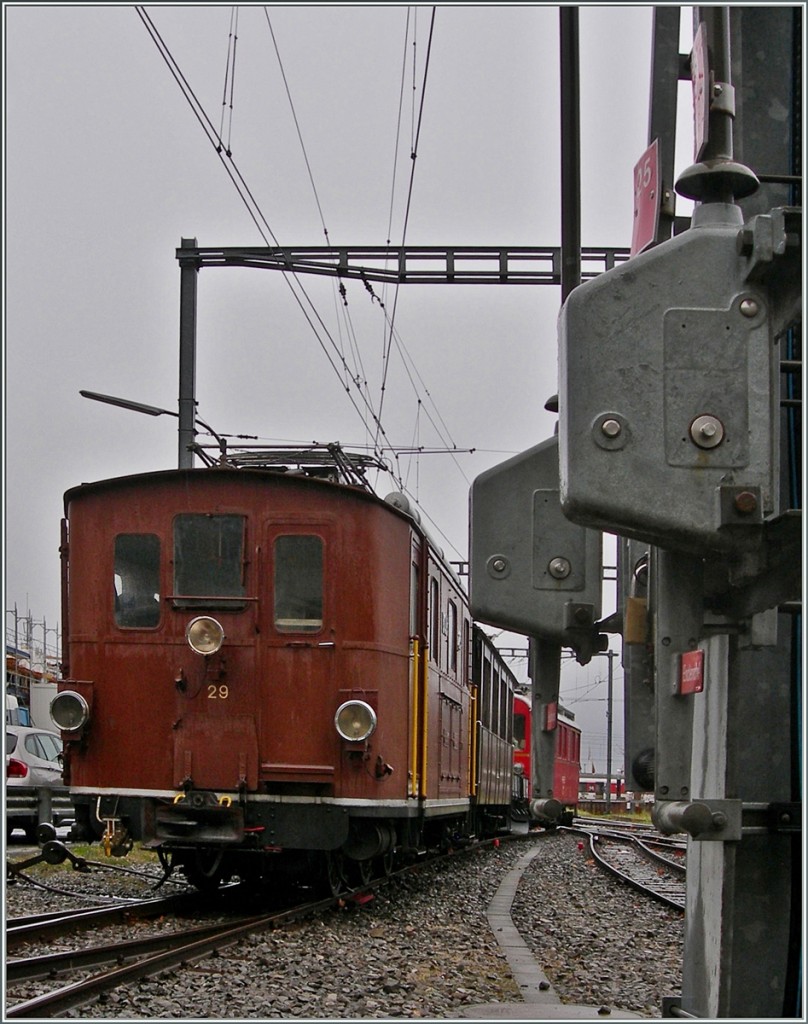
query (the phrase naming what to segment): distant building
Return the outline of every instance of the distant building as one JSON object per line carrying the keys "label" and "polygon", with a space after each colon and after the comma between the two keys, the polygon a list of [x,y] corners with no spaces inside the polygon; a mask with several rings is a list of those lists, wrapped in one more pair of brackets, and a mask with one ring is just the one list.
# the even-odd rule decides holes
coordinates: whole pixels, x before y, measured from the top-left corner
{"label": "distant building", "polygon": [[29,653],[13,646],[7,644],[6,655],[5,715],[7,724],[32,725],[42,728],[55,730],[56,726],[50,715],[50,703],[57,692],[57,673],[47,668],[41,671],[31,667]]}

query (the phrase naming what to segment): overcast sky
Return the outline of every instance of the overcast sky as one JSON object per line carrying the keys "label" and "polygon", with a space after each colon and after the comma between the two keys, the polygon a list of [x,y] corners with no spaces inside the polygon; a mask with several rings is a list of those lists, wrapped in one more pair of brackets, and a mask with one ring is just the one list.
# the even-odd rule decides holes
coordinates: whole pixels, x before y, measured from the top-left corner
{"label": "overcast sky", "polygon": [[[263,238],[133,5],[6,4],[5,18],[5,501],[6,609],[60,624],[58,546],[63,492],[81,482],[177,465],[177,419],[148,417],[81,399],[79,388],[111,394],[171,410],[178,408],[179,239],[194,236],[201,246],[280,245],[560,245],[559,12],[556,6],[241,5],[235,26],[230,5],[149,5],[145,9],[205,113],[223,139],[266,224]],[[253,269],[205,269],[199,274],[198,415],[220,433],[257,435],[262,441],[368,443],[366,427],[322,347],[342,346],[378,410],[388,320],[395,309],[396,343],[387,376],[381,423],[392,446],[456,446],[457,452],[400,460],[399,467],[450,560],[467,558],[468,488],[477,474],[552,435],[556,418],[543,405],[557,390],[556,324],[561,290],[553,286],[405,286],[396,291],[347,281],[345,306],[329,278],[308,276],[300,284],[328,330],[318,338],[281,273]],[[629,246],[632,226],[632,170],[647,143],[652,7],[597,4],[580,8],[583,246]],[[562,702],[593,718],[590,747],[604,739],[606,659],[596,659],[562,686]],[[237,40],[231,111],[226,68],[235,27]]]}

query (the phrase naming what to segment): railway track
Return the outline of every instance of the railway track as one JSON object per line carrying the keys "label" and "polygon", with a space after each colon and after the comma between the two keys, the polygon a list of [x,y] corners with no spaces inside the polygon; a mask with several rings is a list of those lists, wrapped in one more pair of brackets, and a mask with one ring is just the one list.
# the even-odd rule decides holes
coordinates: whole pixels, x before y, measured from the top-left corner
{"label": "railway track", "polygon": [[[334,896],[248,915],[232,909],[240,904],[240,886],[232,885],[232,901],[190,893],[177,894],[160,899],[148,899],[111,907],[95,907],[7,920],[6,1015],[8,1019],[50,1018],[81,1007],[122,985],[162,973],[169,969],[188,965],[254,934],[313,917],[350,901],[361,903],[393,877],[417,872],[422,864],[416,863]],[[90,929],[124,924],[130,936],[121,941],[97,939],[92,946],[80,948],[76,939]],[[135,918],[164,918],[161,931],[139,938],[130,938],[135,928],[127,927]],[[74,948],[28,956],[10,954],[56,939]],[[189,922],[200,914],[216,914],[218,919],[200,925]],[[452,852],[449,857],[461,857],[476,848],[472,846]],[[477,843],[477,848],[495,845],[499,840]]]}
{"label": "railway track", "polygon": [[[272,928],[319,913],[333,906],[334,898],[324,900],[235,921],[229,920],[149,936],[145,938],[106,943],[82,949],[8,960],[6,966],[6,984],[13,1000],[13,986],[27,982],[79,973],[83,976],[56,989],[6,1006],[7,1019],[51,1017],[79,1007],[122,984],[154,975],[169,968],[190,963],[236,942],[252,933]],[[86,926],[86,914],[63,915],[61,925],[66,931],[72,922],[82,929]],[[98,973],[85,973],[99,966],[106,968]]]}
{"label": "railway track", "polygon": [[686,904],[686,847],[684,843],[670,840],[647,828],[611,828],[611,822],[603,829],[591,823],[576,822],[571,831],[587,836],[591,853],[597,865],[636,890],[672,908],[684,911]]}
{"label": "railway track", "polygon": [[12,950],[24,945],[77,933],[88,928],[125,922],[134,918],[152,918],[169,914],[192,913],[199,903],[198,895],[187,893],[152,899],[134,900],[124,905],[101,907],[96,906],[8,919],[6,929],[6,949]]}

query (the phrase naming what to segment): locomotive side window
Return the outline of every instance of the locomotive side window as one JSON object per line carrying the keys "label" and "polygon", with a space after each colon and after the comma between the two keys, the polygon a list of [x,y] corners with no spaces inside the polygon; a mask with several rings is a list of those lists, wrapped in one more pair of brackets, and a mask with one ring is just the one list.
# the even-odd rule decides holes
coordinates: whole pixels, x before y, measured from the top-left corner
{"label": "locomotive side window", "polygon": [[411,566],[410,614],[410,636],[416,636],[419,631],[418,611],[419,585],[420,575],[418,566],[414,561]]}
{"label": "locomotive side window", "polygon": [[245,516],[230,514],[181,514],[174,519],[174,605],[179,608],[218,607],[237,610],[246,606],[240,599],[244,597],[244,546]]}
{"label": "locomotive side window", "polygon": [[448,669],[455,674],[457,673],[458,622],[457,615],[457,606],[451,599],[448,603]]}
{"label": "locomotive side window", "polygon": [[274,626],[280,632],[315,632],[321,630],[323,623],[323,543],[321,537],[309,535],[283,535],[276,538],[274,546]]}
{"label": "locomotive side window", "polygon": [[469,620],[463,619],[463,629],[462,660],[461,664],[462,674],[462,681],[464,685],[468,685],[470,670],[471,651],[469,639]]}
{"label": "locomotive side window", "polygon": [[114,540],[114,568],[115,624],[123,628],[152,628],[158,625],[160,618],[160,540],[155,534],[119,534]]}
{"label": "locomotive side window", "polygon": [[438,664],[440,663],[440,629],[441,617],[439,584],[437,578],[433,577],[430,580],[430,636],[429,640],[430,650],[430,656],[433,661]]}

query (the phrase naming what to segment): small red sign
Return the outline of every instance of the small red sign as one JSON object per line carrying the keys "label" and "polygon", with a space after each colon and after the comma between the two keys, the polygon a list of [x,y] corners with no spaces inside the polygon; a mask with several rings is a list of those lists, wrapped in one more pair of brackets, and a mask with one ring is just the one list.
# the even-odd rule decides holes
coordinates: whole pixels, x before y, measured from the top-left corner
{"label": "small red sign", "polygon": [[681,656],[681,662],[679,684],[679,693],[684,695],[703,691],[704,683],[704,650],[686,651]]}
{"label": "small red sign", "polygon": [[701,158],[708,140],[710,99],[709,80],[708,52],[706,34],[706,24],[701,21],[697,30],[691,55],[691,71],[694,125],[694,159],[697,163]]}
{"label": "small red sign", "polygon": [[545,709],[545,722],[544,727],[545,731],[553,731],[557,726],[558,710],[558,706],[557,702],[546,704]]}
{"label": "small red sign", "polygon": [[634,168],[634,217],[630,255],[634,256],[643,251],[655,241],[660,213],[660,196],[658,140],[654,140]]}

